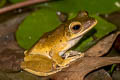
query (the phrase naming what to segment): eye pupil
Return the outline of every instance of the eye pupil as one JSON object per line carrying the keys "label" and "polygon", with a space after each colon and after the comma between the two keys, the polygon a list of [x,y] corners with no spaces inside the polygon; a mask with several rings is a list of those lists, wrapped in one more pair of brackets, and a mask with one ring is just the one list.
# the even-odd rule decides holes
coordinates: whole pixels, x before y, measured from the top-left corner
{"label": "eye pupil", "polygon": [[80,25],[75,25],[73,28],[73,30],[79,30],[80,29]]}

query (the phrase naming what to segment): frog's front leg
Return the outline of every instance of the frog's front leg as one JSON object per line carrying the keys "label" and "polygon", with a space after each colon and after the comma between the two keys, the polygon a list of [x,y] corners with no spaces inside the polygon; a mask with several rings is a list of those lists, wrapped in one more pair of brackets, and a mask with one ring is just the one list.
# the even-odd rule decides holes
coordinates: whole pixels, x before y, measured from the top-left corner
{"label": "frog's front leg", "polygon": [[[70,57],[69,58],[67,54],[71,54],[71,50],[70,52],[68,51],[69,52],[65,53],[67,56],[64,60],[58,53],[54,53],[52,56],[52,58],[56,63],[56,64],[62,68],[69,66],[67,65],[69,64],[73,61],[75,61],[75,60],[84,56],[85,55],[80,53],[74,56]],[[73,50],[72,52],[74,52]]]}
{"label": "frog's front leg", "polygon": [[65,53],[64,54],[62,57],[64,57],[66,60],[66,58],[78,55],[82,55],[85,54],[77,51],[70,50]]}
{"label": "frog's front leg", "polygon": [[[67,66],[69,64],[73,61],[75,61],[75,60],[80,58],[83,57],[84,57],[84,53],[79,52],[75,51],[69,51],[65,53],[66,55],[64,60],[62,64],[63,65]],[[74,54],[74,55],[73,56],[73,54]]]}

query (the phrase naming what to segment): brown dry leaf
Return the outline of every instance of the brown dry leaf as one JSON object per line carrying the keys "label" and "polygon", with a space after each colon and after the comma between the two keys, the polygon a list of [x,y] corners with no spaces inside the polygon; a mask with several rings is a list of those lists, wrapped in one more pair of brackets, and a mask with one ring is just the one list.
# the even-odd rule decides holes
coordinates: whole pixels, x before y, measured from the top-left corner
{"label": "brown dry leaf", "polygon": [[15,38],[15,34],[16,30],[18,27],[18,26],[23,20],[27,15],[27,13],[22,14],[18,14],[18,15],[14,13],[15,14],[11,13],[13,14],[0,15],[1,19],[0,17],[0,44],[1,42],[0,47],[0,52],[3,52],[1,51],[7,48],[12,49],[21,49],[18,45]]}
{"label": "brown dry leaf", "polygon": [[98,70],[88,74],[85,78],[85,80],[112,80],[112,78],[108,72],[103,69],[100,69]]}
{"label": "brown dry leaf", "polygon": [[[109,50],[113,44],[115,40],[118,35],[119,33],[120,35],[120,32],[115,32],[117,33],[113,33],[110,35],[101,40],[95,45],[88,49],[85,53],[86,56],[101,56],[106,54]],[[93,52],[94,52],[94,53],[93,54]]]}
{"label": "brown dry leaf", "polygon": [[114,46],[116,50],[120,52],[120,33],[117,37],[116,42],[115,40],[115,45]]}
{"label": "brown dry leaf", "polygon": [[23,60],[24,55],[22,50],[18,49],[20,50],[16,50],[6,49],[4,51],[0,53],[0,71],[9,72],[13,72],[20,71],[21,70],[20,65],[20,64]]}
{"label": "brown dry leaf", "polygon": [[24,19],[28,14],[28,13],[19,14],[17,13],[18,14],[14,13],[9,13],[11,14],[6,14],[0,15],[1,19],[0,17],[0,70],[2,71],[6,71],[8,72],[13,71],[11,72],[15,71],[19,71],[20,69],[20,63],[23,59],[24,55],[23,57],[24,53],[23,55],[23,49],[19,47],[16,41],[15,37],[15,33],[18,27],[18,26]]}
{"label": "brown dry leaf", "polygon": [[54,80],[83,80],[86,75],[87,74],[92,71],[97,69],[103,66],[104,66],[116,63],[120,63],[120,57],[85,57],[83,58],[82,58],[74,63],[69,67],[65,69],[62,70],[62,71],[55,74],[50,77]]}

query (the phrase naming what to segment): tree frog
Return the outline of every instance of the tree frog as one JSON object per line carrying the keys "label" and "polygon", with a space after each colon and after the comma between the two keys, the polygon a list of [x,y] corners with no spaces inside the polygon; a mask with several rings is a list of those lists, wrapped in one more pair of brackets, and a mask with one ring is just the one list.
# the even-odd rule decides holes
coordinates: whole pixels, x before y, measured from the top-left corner
{"label": "tree frog", "polygon": [[[24,60],[21,64],[21,68],[24,70],[36,75],[41,76],[47,76],[55,73],[60,71],[64,68],[69,66],[70,63],[84,56],[84,54],[79,52],[79,53],[73,56],[68,56],[72,53],[70,52],[75,52],[73,51],[68,50],[75,45],[83,36],[86,33],[90,30],[96,25],[97,21],[97,20],[91,17],[89,17],[87,12],[85,11],[80,11],[77,16],[70,20],[65,21],[65,22],[60,25],[54,30],[50,32],[44,34],[32,48],[24,52],[25,55]],[[64,55],[65,57],[62,56]]]}

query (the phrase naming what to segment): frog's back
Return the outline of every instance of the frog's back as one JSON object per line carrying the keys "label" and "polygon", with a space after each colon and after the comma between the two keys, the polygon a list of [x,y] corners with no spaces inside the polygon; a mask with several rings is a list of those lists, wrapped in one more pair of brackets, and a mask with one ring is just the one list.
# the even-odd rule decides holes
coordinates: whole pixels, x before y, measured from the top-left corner
{"label": "frog's back", "polygon": [[59,27],[52,31],[44,34],[40,39],[27,53],[30,54],[39,54],[44,55],[49,57],[50,52],[54,50],[54,51],[57,50],[59,51],[57,52],[62,51],[63,47],[64,49],[66,45],[67,47],[66,41],[67,41],[65,37],[64,28],[65,27],[60,27],[62,26]]}

